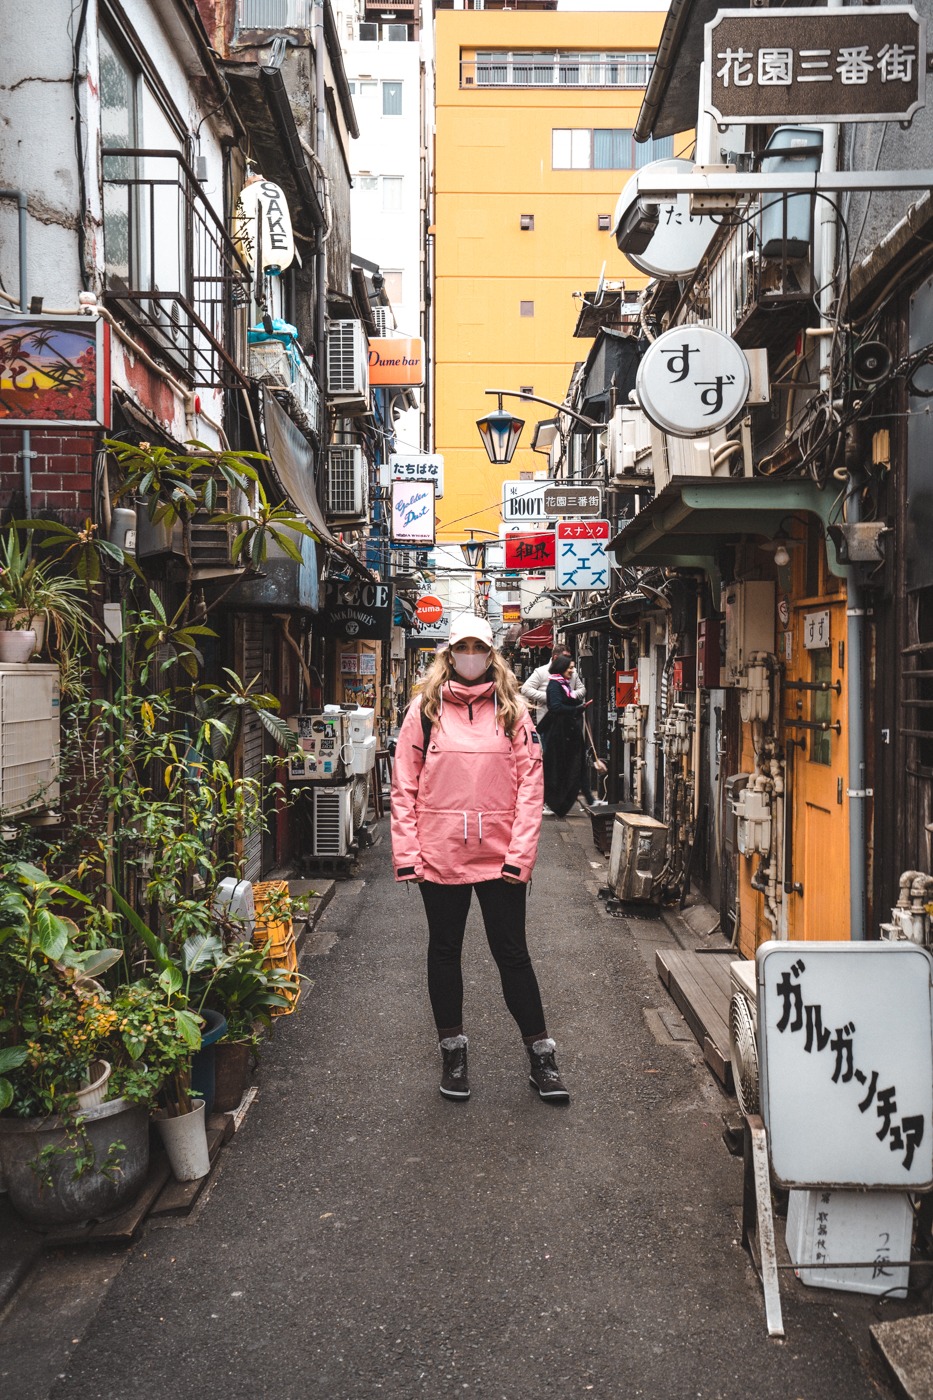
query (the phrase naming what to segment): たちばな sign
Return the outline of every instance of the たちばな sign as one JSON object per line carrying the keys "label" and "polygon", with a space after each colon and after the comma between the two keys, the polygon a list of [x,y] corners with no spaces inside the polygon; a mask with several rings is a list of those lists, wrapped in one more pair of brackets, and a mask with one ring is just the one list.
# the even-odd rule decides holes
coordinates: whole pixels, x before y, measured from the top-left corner
{"label": "\u305f\u3061\u3070\u306a sign", "polygon": [[761,1100],[774,1174],[783,1185],[805,1187],[825,1186],[924,1190],[933,1185],[933,1107],[931,986],[933,958],[928,950],[909,942],[825,943],[769,941],[756,954],[758,990],[758,1038],[761,1061]]}
{"label": "\u305f\u3061\u3070\u306a sign", "polygon": [[410,481],[433,481],[435,485],[435,494],[437,499],[443,498],[444,470],[444,456],[439,454],[389,454],[389,475],[383,484],[388,485],[391,480]]}
{"label": "\u305f\u3061\u3070\u306a sign", "polygon": [[651,423],[677,438],[705,436],[730,423],[745,406],[750,386],[750,370],[745,354],[733,339],[707,326],[682,325],[665,332],[652,343],[641,362],[635,379],[638,401]]}
{"label": "\u305f\u3061\u3070\u306a sign", "polygon": [[433,545],[435,540],[435,487],[433,481],[393,481],[391,488],[391,539],[393,543],[405,545]]}

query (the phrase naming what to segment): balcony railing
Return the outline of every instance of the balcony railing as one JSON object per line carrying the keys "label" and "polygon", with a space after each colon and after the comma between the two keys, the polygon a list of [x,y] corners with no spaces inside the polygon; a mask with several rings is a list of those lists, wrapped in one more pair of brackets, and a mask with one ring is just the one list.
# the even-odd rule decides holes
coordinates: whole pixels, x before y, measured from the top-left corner
{"label": "balcony railing", "polygon": [[251,273],[207,199],[192,169],[177,151],[107,148],[103,149],[105,294],[107,301],[119,306],[145,333],[177,371],[197,387],[219,387],[245,382],[242,370]]}
{"label": "balcony railing", "polygon": [[280,340],[270,339],[249,345],[249,372],[251,377],[263,383],[274,392],[303,431],[312,433],[320,439],[322,427],[321,394],[310,364],[297,345],[286,346]]}
{"label": "balcony railing", "polygon": [[460,87],[502,87],[633,88],[638,89],[646,87],[656,56],[648,52],[635,52],[610,55],[598,53],[480,51],[468,57],[463,55],[460,64]]}
{"label": "balcony railing", "polygon": [[674,321],[708,324],[735,338],[743,346],[766,345],[779,340],[791,322],[808,323],[802,311],[812,300],[815,290],[809,258],[762,257],[759,233],[760,208],[753,200],[737,210],[731,223],[724,223],[700,264],[674,316]]}

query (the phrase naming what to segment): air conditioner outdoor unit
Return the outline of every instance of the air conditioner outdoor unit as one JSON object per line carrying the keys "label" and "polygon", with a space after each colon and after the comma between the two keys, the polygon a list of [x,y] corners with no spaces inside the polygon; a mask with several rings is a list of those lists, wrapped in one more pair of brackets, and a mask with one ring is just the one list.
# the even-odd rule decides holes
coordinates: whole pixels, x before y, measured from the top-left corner
{"label": "air conditioner outdoor unit", "polygon": [[351,520],[365,520],[368,516],[368,465],[359,444],[341,444],[328,447],[327,508],[327,514],[329,518]]}
{"label": "air conditioner outdoor unit", "polygon": [[331,321],[327,338],[327,394],[341,413],[365,412],[369,410],[369,377],[367,341],[361,321]]}
{"label": "air conditioner outdoor unit", "polygon": [[238,27],[242,29],[265,29],[278,30],[296,28],[310,28],[311,20],[310,12],[311,7],[307,0],[239,0],[238,9]]}
{"label": "air conditioner outdoor unit", "polygon": [[652,445],[651,426],[643,410],[634,407],[618,406],[609,427],[608,467],[611,475],[615,480],[635,476],[652,476]]}
{"label": "air conditioner outdoor unit", "polygon": [[351,788],[347,786],[337,787],[314,787],[313,792],[313,826],[312,855],[331,857],[348,855],[353,836]]}
{"label": "air conditioner outdoor unit", "polygon": [[661,893],[657,880],[665,863],[667,826],[651,817],[641,813],[617,813],[614,820],[609,867],[609,884],[618,900],[628,902],[645,902],[659,899]]}
{"label": "air conditioner outdoor unit", "polygon": [[377,336],[384,338],[391,336],[395,329],[395,319],[391,307],[385,306],[376,306],[371,308],[371,313]]}
{"label": "air conditioner outdoor unit", "polygon": [[58,666],[32,663],[28,666],[0,664],[0,810],[9,817],[56,807],[59,800],[58,774],[60,751],[60,684]]}

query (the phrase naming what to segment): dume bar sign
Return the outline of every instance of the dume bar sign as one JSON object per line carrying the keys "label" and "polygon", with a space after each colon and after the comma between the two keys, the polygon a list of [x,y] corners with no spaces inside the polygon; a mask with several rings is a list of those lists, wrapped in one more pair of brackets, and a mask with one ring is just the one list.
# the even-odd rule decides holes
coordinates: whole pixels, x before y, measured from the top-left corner
{"label": "dume bar sign", "polygon": [[413,387],[423,385],[425,381],[424,366],[424,341],[419,338],[376,338],[369,340],[369,378],[372,385]]}
{"label": "dume bar sign", "polygon": [[855,122],[895,120],[908,122],[925,103],[926,42],[925,23],[911,6],[856,6],[837,9],[811,8],[721,10],[705,28],[704,108],[719,124],[844,121]]}

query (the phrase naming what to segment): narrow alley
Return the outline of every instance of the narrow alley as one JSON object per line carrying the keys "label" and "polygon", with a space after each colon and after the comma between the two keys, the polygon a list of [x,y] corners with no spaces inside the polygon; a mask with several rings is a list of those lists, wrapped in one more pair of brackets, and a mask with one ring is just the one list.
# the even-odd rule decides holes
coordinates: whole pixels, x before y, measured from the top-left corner
{"label": "narrow alley", "polygon": [[[130,1253],[112,1257],[95,1315],[77,1336],[61,1298],[55,1302],[55,1270],[69,1278],[67,1256],[47,1261],[34,1288],[24,1288],[0,1338],[0,1390],[8,1400],[108,1400],[278,1396],[342,1400],[474,1397],[478,1400],[576,1399],[723,1400],[858,1400],[891,1394],[869,1346],[868,1326],[886,1313],[877,1300],[806,1289],[784,1274],[785,1343],[767,1340],[759,1285],[740,1244],[742,1165],[722,1145],[722,1113],[731,1106],[707,1071],[694,1041],[665,1034],[673,1009],[654,973],[654,949],[671,938],[663,922],[612,918],[596,896],[605,875],[584,816],[546,820],[529,909],[530,942],[572,1100],[569,1110],[546,1106],[529,1089],[525,1054],[504,1007],[474,905],[464,958],[473,1097],[453,1104],[437,1094],[438,1064],[424,985],[424,920],[417,893],[391,881],[387,826],[354,881],[343,883],[305,947],[302,967],[312,980],[299,1013],[281,1026],[263,1053],[257,1099],[192,1217],[165,1226],[150,1224]],[[38,1325],[44,1338],[27,1376],[17,1341]],[[103,1276],[83,1260],[80,1288]]]}

